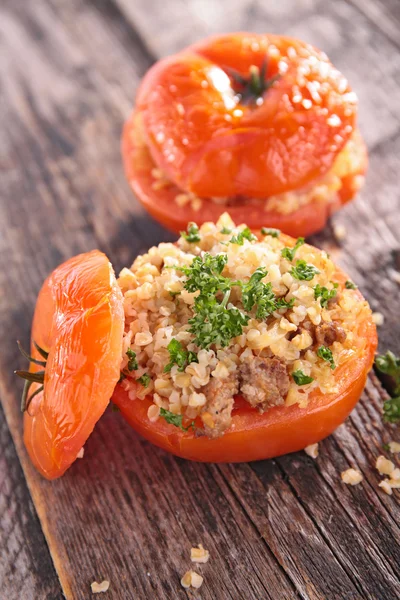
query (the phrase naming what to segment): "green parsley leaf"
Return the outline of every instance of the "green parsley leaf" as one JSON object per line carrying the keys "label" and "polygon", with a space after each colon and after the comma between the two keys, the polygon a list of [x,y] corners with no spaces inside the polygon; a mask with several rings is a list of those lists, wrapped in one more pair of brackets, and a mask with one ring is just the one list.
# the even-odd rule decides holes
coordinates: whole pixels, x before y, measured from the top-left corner
{"label": "green parsley leaf", "polygon": [[354,290],[359,288],[358,287],[356,284],[349,280],[348,279],[345,283],[345,287],[346,289],[350,289]]}
{"label": "green parsley leaf", "polygon": [[336,297],[337,293],[338,283],[333,283],[333,289],[330,290],[325,287],[321,287],[318,283],[314,288],[314,296],[316,300],[320,297],[320,305],[325,308],[327,307],[330,300]]}
{"label": "green parsley leaf", "polygon": [[179,368],[178,370],[182,372],[185,370],[186,366],[192,362],[198,362],[197,355],[193,352],[189,352],[184,349],[180,341],[179,341],[174,338],[172,338],[167,347],[170,357],[170,362],[165,366],[164,371],[166,373],[170,372],[173,365],[177,364]]}
{"label": "green parsley leaf", "polygon": [[187,278],[184,285],[185,289],[192,293],[198,290],[204,295],[211,294],[216,294],[219,290],[224,292],[228,289],[230,289],[233,284],[232,280],[221,275],[222,272],[227,262],[228,258],[226,254],[219,254],[215,256],[206,253],[202,256],[196,256],[193,260],[190,266],[174,267],[184,273]]}
{"label": "green parsley leaf", "polygon": [[150,383],[151,379],[150,375],[148,373],[144,373],[141,377],[136,380],[144,387],[148,387]]}
{"label": "green parsley leaf", "polygon": [[292,268],[290,272],[292,276],[296,279],[300,280],[311,281],[316,274],[319,274],[319,270],[313,265],[307,264],[305,260],[297,260],[296,265]]}
{"label": "green parsley leaf", "polygon": [[375,365],[378,371],[386,375],[390,378],[388,386],[390,392],[391,398],[384,402],[383,409],[384,420],[388,422],[394,423],[400,420],[400,357],[397,357],[392,351],[387,351],[385,354],[376,356]]}
{"label": "green parsley leaf", "polygon": [[390,452],[390,448],[389,444],[383,444],[382,447],[385,452]]}
{"label": "green parsley leaf", "polygon": [[174,425],[174,426],[179,428],[183,431],[188,431],[190,427],[194,427],[194,423],[193,423],[188,427],[185,428],[183,425],[183,415],[181,415],[175,414],[165,409],[161,408],[160,409],[160,416],[165,419],[167,423]]}
{"label": "green parsley leaf", "polygon": [[128,355],[129,360],[127,366],[127,367],[129,371],[136,370],[138,369],[138,365],[136,357],[136,353],[129,348],[126,352],[127,357]]}
{"label": "green parsley leaf", "polygon": [[244,239],[248,239],[246,240],[251,241],[257,240],[257,238],[251,231],[247,226],[246,228],[241,231],[235,236],[234,236],[228,241],[231,243],[239,245],[243,245],[244,243]]}
{"label": "green parsley leaf", "polygon": [[229,289],[225,294],[224,299],[220,304],[214,296],[208,296],[200,295],[195,299],[194,308],[194,316],[188,321],[191,327],[188,331],[195,336],[194,343],[200,347],[208,349],[213,344],[217,344],[223,347],[227,346],[231,339],[242,334],[244,325],[248,325],[249,317],[236,307],[226,308],[230,293]]}
{"label": "green parsley leaf", "polygon": [[312,377],[305,375],[303,371],[299,369],[297,370],[292,372],[292,376],[296,384],[300,386],[305,385],[310,383],[315,380]]}
{"label": "green parsley leaf", "polygon": [[396,396],[398,397],[393,397],[385,401],[383,407],[383,411],[384,421],[392,423],[397,423],[400,419],[400,396]]}
{"label": "green parsley leaf", "polygon": [[279,229],[268,228],[262,227],[261,230],[261,234],[265,236],[269,235],[270,236],[274,238],[279,238],[279,236],[281,232]]}
{"label": "green parsley leaf", "polygon": [[305,239],[303,237],[299,237],[296,242],[296,243],[293,248],[290,248],[286,247],[282,249],[281,254],[283,258],[285,258],[290,261],[293,261],[295,253],[296,253],[297,249],[305,243]]}
{"label": "green parsley leaf", "polygon": [[232,229],[225,227],[224,226],[220,232],[222,234],[227,235],[232,233]]}
{"label": "green parsley leaf", "polygon": [[322,359],[330,363],[330,367],[331,369],[335,369],[336,367],[331,350],[325,346],[320,346],[317,351],[317,356]]}
{"label": "green parsley leaf", "polygon": [[267,274],[267,270],[260,267],[251,275],[249,282],[242,285],[242,302],[245,309],[248,312],[252,310],[254,306],[257,306],[256,319],[263,320],[277,310],[281,308],[287,308],[293,306],[294,299],[288,302],[281,298],[277,298],[273,292],[271,283],[265,283],[261,281]]}
{"label": "green parsley leaf", "polygon": [[187,232],[185,232],[181,231],[180,234],[187,242],[192,243],[198,242],[202,239],[201,238],[199,234],[199,228],[196,223],[192,222],[190,222],[187,228]]}

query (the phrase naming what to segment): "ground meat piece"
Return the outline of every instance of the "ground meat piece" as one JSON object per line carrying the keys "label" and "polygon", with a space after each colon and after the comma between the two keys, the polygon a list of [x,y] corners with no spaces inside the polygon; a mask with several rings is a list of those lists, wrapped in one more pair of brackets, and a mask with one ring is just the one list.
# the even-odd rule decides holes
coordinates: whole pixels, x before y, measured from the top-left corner
{"label": "ground meat piece", "polygon": [[222,435],[225,430],[231,425],[231,417],[234,401],[234,395],[238,393],[238,380],[237,376],[232,374],[228,379],[220,379],[212,377],[209,382],[202,390],[208,400],[202,411],[201,417],[203,422],[206,435],[211,438],[216,438]]}
{"label": "ground meat piece", "polygon": [[343,343],[346,338],[346,334],[343,328],[339,327],[336,322],[331,322],[327,323],[323,323],[317,326],[315,332],[316,341],[319,346],[330,346],[336,341]]}
{"label": "ground meat piece", "polygon": [[289,389],[290,382],[285,363],[277,358],[267,358],[255,357],[249,362],[244,363],[239,370],[241,379],[240,390],[244,397],[253,407],[257,407],[261,410],[265,410],[269,407],[283,404],[287,393]]}

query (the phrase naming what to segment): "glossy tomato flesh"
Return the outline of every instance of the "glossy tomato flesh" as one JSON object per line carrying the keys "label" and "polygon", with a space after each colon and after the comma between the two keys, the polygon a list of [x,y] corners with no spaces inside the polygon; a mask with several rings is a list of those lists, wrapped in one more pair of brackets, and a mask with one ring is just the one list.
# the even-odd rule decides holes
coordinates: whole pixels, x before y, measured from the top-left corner
{"label": "glossy tomato flesh", "polygon": [[[44,283],[38,297],[33,321],[31,356],[43,360],[32,341],[49,353],[45,370],[44,391],[33,398],[24,416],[24,441],[32,462],[43,476],[49,479],[61,476],[75,459],[107,406],[115,385],[119,378],[124,317],[121,292],[110,263],[104,254],[97,250],[71,258],[54,270]],[[40,366],[32,364],[30,371],[42,370]],[[39,386],[35,383],[31,389],[31,394]]]}

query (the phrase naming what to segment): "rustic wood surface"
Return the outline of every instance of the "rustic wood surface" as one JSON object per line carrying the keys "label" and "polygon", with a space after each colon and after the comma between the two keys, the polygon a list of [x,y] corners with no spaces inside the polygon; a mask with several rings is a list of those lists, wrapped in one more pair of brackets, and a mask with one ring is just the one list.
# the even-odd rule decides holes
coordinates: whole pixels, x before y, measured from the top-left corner
{"label": "rustic wood surface", "polygon": [[[206,34],[236,29],[279,32],[301,37],[325,49],[335,64],[347,74],[360,98],[360,124],[371,152],[367,186],[357,200],[333,219],[346,227],[347,237],[338,246],[332,226],[311,241],[328,249],[358,283],[374,308],[386,316],[380,332],[381,347],[400,352],[399,286],[390,279],[391,269],[400,269],[400,197],[398,189],[400,165],[400,6],[397,0],[335,0],[282,0],[278,3],[261,0],[59,0],[7,0],[2,3],[0,23],[1,136],[0,273],[0,394],[12,440],[1,412],[0,433],[0,597],[9,600],[77,600],[91,598],[90,582],[109,578],[111,585],[104,597],[113,600],[167,600],[190,597],[208,600],[359,599],[394,600],[400,598],[399,490],[390,497],[382,493],[374,463],[384,443],[400,437],[400,431],[381,424],[381,405],[385,394],[372,374],[360,403],[346,423],[320,445],[320,455],[316,462],[302,453],[252,464],[232,465],[203,465],[179,460],[148,444],[124,423],[119,415],[108,410],[85,447],[85,454],[60,481],[46,482],[33,470],[22,444],[19,405],[20,386],[11,372],[23,364],[13,341],[19,338],[27,344],[35,298],[47,273],[68,256],[97,247],[106,252],[118,270],[151,244],[174,238],[144,214],[124,181],[119,152],[119,137],[124,118],[129,114],[139,79],[154,60]],[[180,588],[179,578],[190,567],[189,548],[200,542],[211,551],[210,563],[199,568],[205,579],[202,589],[193,595]],[[352,465],[361,469],[365,481],[351,488],[340,483],[340,472]]]}

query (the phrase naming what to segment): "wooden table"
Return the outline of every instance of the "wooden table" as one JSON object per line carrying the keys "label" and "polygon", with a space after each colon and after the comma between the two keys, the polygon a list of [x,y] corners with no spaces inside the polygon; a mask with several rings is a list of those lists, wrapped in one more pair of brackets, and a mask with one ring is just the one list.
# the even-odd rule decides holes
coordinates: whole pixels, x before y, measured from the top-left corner
{"label": "wooden table", "polygon": [[[334,63],[347,74],[360,97],[360,124],[370,150],[370,166],[367,184],[359,198],[334,218],[334,223],[346,225],[347,236],[338,246],[331,226],[311,241],[328,249],[360,286],[374,308],[386,317],[380,330],[381,348],[400,352],[399,286],[389,278],[393,268],[400,269],[400,198],[398,189],[400,166],[400,6],[398,0],[296,0],[167,0],[5,0],[2,4],[0,70],[2,88],[1,111],[2,188],[0,223],[0,307],[1,325],[0,392],[5,415],[0,424],[0,597],[7,600],[88,599],[92,580],[110,579],[110,590],[103,597],[112,600],[167,600],[190,597],[212,600],[356,599],[393,600],[400,597],[399,490],[389,497],[377,486],[381,478],[373,466],[385,442],[400,437],[400,430],[382,425],[381,408],[385,394],[372,374],[360,403],[345,424],[320,445],[320,456],[315,461],[302,452],[275,460],[241,465],[201,465],[177,459],[146,443],[115,413],[108,411],[85,447],[85,454],[60,481],[46,482],[32,468],[21,441],[20,387],[11,370],[24,364],[14,341],[20,337],[27,346],[34,301],[43,280],[52,268],[71,255],[97,247],[106,252],[118,270],[148,246],[174,237],[149,219],[132,196],[122,172],[119,144],[122,123],[129,113],[140,78],[155,59],[212,32],[241,29],[281,32],[303,38],[326,50]],[[212,559],[200,569],[205,581],[200,591],[193,595],[180,588],[180,576],[190,567],[189,548],[200,542],[210,551]],[[342,485],[339,472],[352,466],[361,469],[365,481],[354,487]]]}

